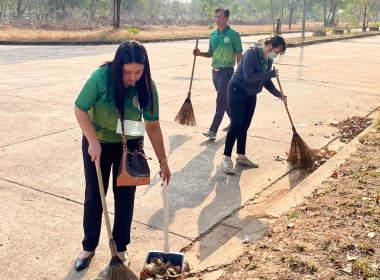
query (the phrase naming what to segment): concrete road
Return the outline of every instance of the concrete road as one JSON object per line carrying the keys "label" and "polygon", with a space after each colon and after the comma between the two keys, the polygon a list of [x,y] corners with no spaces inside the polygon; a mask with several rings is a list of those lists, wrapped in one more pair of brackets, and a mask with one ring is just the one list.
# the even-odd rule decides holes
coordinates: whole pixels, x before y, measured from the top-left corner
{"label": "concrete road", "polygon": [[[73,103],[88,77],[102,62],[112,59],[117,46],[0,46],[1,81],[0,86],[0,129],[2,133],[0,140],[0,187],[1,191],[0,248],[0,279],[90,279],[102,275],[110,259],[105,226],[95,256],[89,268],[77,273],[74,268],[74,261],[81,250],[84,183],[80,144],[81,132],[73,113]],[[239,211],[247,202],[251,201],[281,178],[287,178],[287,192],[296,185],[288,175],[288,164],[273,160],[277,156],[285,156],[290,147],[292,131],[283,103],[265,90],[259,94],[256,112],[248,133],[247,156],[261,165],[258,169],[236,168],[237,176],[226,176],[220,169],[226,133],[219,130],[216,141],[209,141],[201,134],[208,129],[214,114],[216,97],[211,78],[211,59],[197,58],[192,90],[192,99],[197,123],[195,127],[181,126],[173,121],[188,94],[195,40],[145,44],[149,54],[153,78],[156,82],[160,98],[160,117],[170,166],[173,175],[169,190],[170,212],[170,242],[172,252],[186,248],[186,257],[194,271],[215,251],[252,221],[257,213]],[[366,116],[380,105],[380,55],[378,51],[380,36],[362,38],[288,49],[285,55],[276,61],[283,89],[288,98],[289,110],[301,136],[310,147],[319,149],[333,141],[336,129],[328,124],[354,116]],[[155,158],[150,164],[152,175],[152,185],[138,187],[132,233],[132,242],[128,247],[132,270],[137,273],[141,268],[148,250],[163,249],[163,214],[158,164]],[[244,50],[262,36],[243,37]],[[113,203],[111,193],[107,199],[112,219]],[[206,51],[208,40],[200,40],[199,48]],[[155,155],[147,140],[146,151],[149,156]],[[335,150],[341,150],[345,144],[335,141]],[[220,129],[229,124],[226,116]],[[258,224],[265,228],[267,224]]]}

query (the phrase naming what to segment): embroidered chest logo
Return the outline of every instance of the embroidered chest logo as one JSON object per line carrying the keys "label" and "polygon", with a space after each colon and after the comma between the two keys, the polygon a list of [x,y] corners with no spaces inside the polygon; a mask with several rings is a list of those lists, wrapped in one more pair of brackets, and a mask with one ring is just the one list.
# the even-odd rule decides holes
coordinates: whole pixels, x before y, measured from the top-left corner
{"label": "embroidered chest logo", "polygon": [[228,44],[230,42],[230,38],[229,37],[225,37],[224,39],[224,43]]}

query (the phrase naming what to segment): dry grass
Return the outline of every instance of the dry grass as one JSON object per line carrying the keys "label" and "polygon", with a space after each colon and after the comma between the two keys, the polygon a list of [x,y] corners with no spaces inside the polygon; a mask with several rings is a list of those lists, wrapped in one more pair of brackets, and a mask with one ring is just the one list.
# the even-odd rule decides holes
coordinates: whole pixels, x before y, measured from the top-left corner
{"label": "dry grass", "polygon": [[368,31],[364,33],[362,32],[356,32],[340,34],[328,34],[325,36],[311,36],[305,37],[303,40],[301,37],[287,38],[286,40],[288,44],[298,44],[302,42],[306,42],[322,41],[326,41],[339,38],[347,38],[361,36],[366,36],[370,34],[379,34],[379,32],[377,31]]}
{"label": "dry grass", "polygon": [[[144,26],[139,29],[139,33],[136,34],[125,29],[115,31],[111,29],[84,30],[78,31],[56,30],[37,30],[33,29],[27,30],[23,29],[7,28],[0,30],[0,41],[40,42],[51,42],[55,41],[64,42],[119,42],[131,39],[143,41],[150,40],[169,39],[203,37],[208,37],[213,29],[208,26]],[[269,25],[256,26],[250,25],[230,25],[242,35],[261,33],[271,34],[273,27]],[[323,25],[316,23],[307,25],[307,29],[320,29]],[[293,25],[292,28],[293,31],[301,30],[301,25]],[[285,32],[289,31],[288,26],[283,26],[281,31]]]}
{"label": "dry grass", "polygon": [[[113,43],[117,44],[126,40],[136,40],[144,42],[149,41],[155,41],[171,39],[204,38],[208,38],[210,34],[215,28],[207,26],[144,26],[139,29],[131,30],[124,29],[114,30],[107,28],[90,30],[88,29],[71,31],[69,30],[49,30],[27,29],[19,29],[7,27],[0,28],[0,42],[37,42],[90,43]],[[263,34],[271,35],[273,28],[271,25],[230,25],[242,35]],[[329,34],[325,36],[312,36],[304,38],[298,37],[286,38],[289,45],[295,46],[302,42],[325,40],[324,41],[335,38],[358,36],[359,33],[346,33],[344,34]],[[309,23],[306,28],[309,30],[323,29],[322,23]],[[301,31],[301,25],[292,25],[292,31]],[[282,32],[289,32],[288,25],[282,27]],[[365,33],[378,33],[380,32],[371,31]],[[135,34],[133,31],[137,31]]]}
{"label": "dry grass", "polygon": [[247,244],[246,253],[238,258],[229,266],[224,269],[224,274],[219,280],[251,279],[292,280],[318,279],[325,280],[329,279],[342,280],[380,280],[380,207],[379,203],[380,185],[380,118],[375,124],[375,129],[365,134],[359,139],[361,144],[353,155],[341,166],[335,171],[337,175],[327,180],[302,204],[292,209],[273,223],[267,237],[257,243],[253,242]]}

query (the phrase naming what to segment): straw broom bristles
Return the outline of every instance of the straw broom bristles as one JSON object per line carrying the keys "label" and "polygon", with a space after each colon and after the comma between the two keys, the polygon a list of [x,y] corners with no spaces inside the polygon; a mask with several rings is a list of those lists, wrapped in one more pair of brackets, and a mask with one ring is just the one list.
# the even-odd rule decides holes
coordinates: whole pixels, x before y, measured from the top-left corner
{"label": "straw broom bristles", "polygon": [[[191,91],[195,65],[196,60],[196,56],[194,55],[193,65],[192,70],[190,81],[189,91],[187,97],[184,102],[180,110],[176,116],[174,120],[180,124],[182,125],[186,125],[195,126],[196,124],[194,113],[190,97],[191,97]],[[196,39],[196,49],[198,46],[198,39]]]}
{"label": "straw broom bristles", "polygon": [[[295,166],[301,168],[305,168],[310,169],[314,166],[315,159],[311,149],[309,147],[299,135],[296,130],[291,117],[286,103],[284,103],[288,116],[290,120],[293,132],[293,138],[292,136],[291,146],[288,158],[288,162],[291,162]],[[285,98],[283,92],[282,88],[278,74],[278,70],[274,68],[276,72],[276,76],[280,90],[281,95],[283,99]]]}
{"label": "straw broom bristles", "polygon": [[195,115],[194,117],[194,112],[191,101],[190,97],[187,97],[178,113],[175,118],[175,121],[182,125],[195,126],[196,124]]}
{"label": "straw broom bristles", "polygon": [[292,136],[291,146],[288,158],[288,161],[295,166],[301,168],[311,169],[313,167],[315,160],[315,158],[313,154],[311,149],[309,147],[294,129],[293,138]]}
{"label": "straw broom bristles", "polygon": [[139,278],[127,267],[124,264],[118,256],[113,256],[110,262],[110,268],[106,276],[106,280],[138,280]]}

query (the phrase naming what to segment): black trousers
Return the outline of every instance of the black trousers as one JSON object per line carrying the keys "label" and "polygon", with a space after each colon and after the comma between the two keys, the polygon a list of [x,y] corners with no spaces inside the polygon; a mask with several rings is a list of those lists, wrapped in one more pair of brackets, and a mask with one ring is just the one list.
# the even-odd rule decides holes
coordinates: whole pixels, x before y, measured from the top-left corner
{"label": "black trousers", "polygon": [[245,155],[246,151],[247,130],[249,129],[251,122],[252,118],[254,114],[257,100],[256,95],[247,95],[245,91],[237,84],[232,81],[229,83],[228,94],[228,99],[230,110],[230,127],[227,134],[225,144],[224,155],[231,157],[233,147],[236,141],[237,143],[237,154]]}
{"label": "black trousers", "polygon": [[[114,210],[115,214],[113,228],[113,237],[115,241],[118,252],[126,251],[126,247],[130,242],[130,233],[133,214],[136,187],[116,187],[116,179],[122,153],[122,143],[115,144],[101,143],[102,149],[100,163],[105,191],[107,193],[111,171],[112,167],[112,177],[115,209]],[[84,238],[82,242],[83,250],[90,251],[94,251],[98,245],[100,236],[102,216],[102,207],[96,170],[95,165],[88,153],[88,140],[83,135],[82,144],[82,148],[86,186],[85,192],[84,211],[83,225],[84,231]],[[138,148],[139,143],[139,139],[127,140],[128,149],[133,150]]]}

